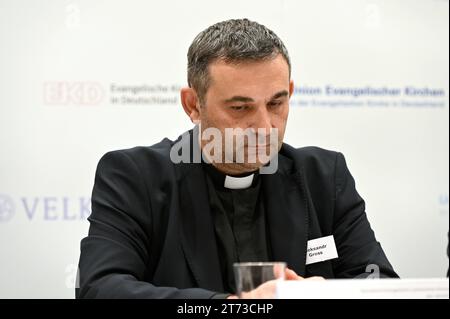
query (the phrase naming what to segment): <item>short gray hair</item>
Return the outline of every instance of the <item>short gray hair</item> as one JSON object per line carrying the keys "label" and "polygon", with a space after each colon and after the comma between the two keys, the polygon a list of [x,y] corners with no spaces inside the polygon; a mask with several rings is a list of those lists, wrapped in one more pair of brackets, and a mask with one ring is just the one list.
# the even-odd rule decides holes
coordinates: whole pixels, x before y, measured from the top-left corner
{"label": "short gray hair", "polygon": [[208,68],[209,64],[219,59],[229,63],[237,63],[245,61],[256,61],[275,58],[279,53],[283,56],[287,63],[289,68],[289,77],[291,73],[291,64],[288,52],[280,38],[275,33],[259,23],[251,21],[247,19],[233,19],[217,23],[209,27],[196,36],[189,48],[188,53],[188,82],[189,86],[195,89],[202,105],[205,101],[205,96],[210,83]]}

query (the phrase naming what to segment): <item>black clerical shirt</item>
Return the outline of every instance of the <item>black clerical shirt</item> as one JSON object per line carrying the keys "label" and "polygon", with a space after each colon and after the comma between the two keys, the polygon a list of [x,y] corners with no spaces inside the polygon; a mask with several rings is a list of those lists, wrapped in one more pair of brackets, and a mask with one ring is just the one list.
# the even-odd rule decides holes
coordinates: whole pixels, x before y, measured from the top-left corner
{"label": "black clerical shirt", "polygon": [[209,195],[209,202],[213,219],[218,251],[220,260],[223,284],[226,291],[231,293],[235,293],[235,285],[233,267],[233,263],[238,262],[260,262],[269,260],[269,255],[268,242],[266,236],[266,226],[264,208],[261,192],[261,178],[258,173],[255,173],[250,187],[242,189],[229,189],[224,186],[226,175],[220,172],[211,165],[204,163],[204,167]]}

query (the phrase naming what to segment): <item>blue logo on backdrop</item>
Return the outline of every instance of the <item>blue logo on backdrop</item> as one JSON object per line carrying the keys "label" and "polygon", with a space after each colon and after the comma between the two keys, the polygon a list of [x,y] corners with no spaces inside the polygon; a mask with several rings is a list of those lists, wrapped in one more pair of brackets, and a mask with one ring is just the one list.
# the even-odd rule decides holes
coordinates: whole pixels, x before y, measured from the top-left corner
{"label": "blue logo on backdrop", "polygon": [[26,219],[32,221],[36,220],[53,221],[77,221],[87,219],[91,212],[91,202],[90,197],[65,197],[48,196],[40,197],[22,197],[15,203],[10,196],[0,194],[0,222],[10,221],[15,211],[14,207],[17,207],[16,213],[23,213]]}
{"label": "blue logo on backdrop", "polygon": [[8,196],[3,194],[0,194],[0,222],[6,222],[10,220],[13,217],[14,213],[14,203],[12,199]]}
{"label": "blue logo on backdrop", "polygon": [[417,87],[410,85],[394,87],[365,85],[366,86],[337,86],[330,84],[320,86],[315,86],[303,85],[294,87],[294,96],[290,101],[290,105],[304,107],[368,107],[372,108],[377,107],[383,108],[390,107],[397,108],[404,107],[408,108],[415,107],[419,107],[440,108],[448,105],[446,89],[439,87]]}

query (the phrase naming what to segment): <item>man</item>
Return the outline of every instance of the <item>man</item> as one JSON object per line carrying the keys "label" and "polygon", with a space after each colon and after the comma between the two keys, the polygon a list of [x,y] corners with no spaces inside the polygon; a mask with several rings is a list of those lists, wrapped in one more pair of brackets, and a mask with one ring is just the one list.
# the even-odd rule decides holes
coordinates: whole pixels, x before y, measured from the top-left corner
{"label": "man", "polygon": [[[289,99],[294,89],[288,52],[280,39],[271,31],[257,23],[244,19],[220,22],[206,29],[195,38],[188,51],[188,87],[181,90],[181,99],[185,112],[196,125],[194,129],[184,134],[175,142],[165,139],[156,145],[107,153],[99,162],[92,197],[89,235],[81,241],[80,282],[76,297],[95,298],[209,298],[232,297],[235,291],[232,263],[255,261],[284,261],[289,266],[285,277],[296,280],[314,276],[329,278],[369,277],[368,269],[376,269],[383,277],[396,277],[366,218],[364,202],[358,194],[342,154],[313,147],[297,149],[282,143],[289,111]],[[332,252],[335,244],[337,255],[324,260],[314,258],[314,249],[323,249],[323,253]],[[307,250],[313,239],[328,238],[332,236],[329,244]]]}

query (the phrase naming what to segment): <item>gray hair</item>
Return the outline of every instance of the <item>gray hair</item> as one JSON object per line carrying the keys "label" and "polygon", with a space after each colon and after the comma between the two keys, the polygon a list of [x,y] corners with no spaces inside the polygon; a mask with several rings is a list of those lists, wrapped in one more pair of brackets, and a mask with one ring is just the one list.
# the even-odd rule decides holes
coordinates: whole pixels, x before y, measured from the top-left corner
{"label": "gray hair", "polygon": [[210,84],[210,79],[208,69],[209,64],[219,59],[229,63],[237,63],[245,61],[256,61],[275,58],[279,53],[283,56],[287,63],[289,68],[289,77],[291,73],[291,68],[290,59],[286,48],[281,40],[275,33],[259,23],[251,21],[247,19],[233,19],[217,23],[209,27],[196,36],[189,48],[188,53],[188,82],[189,86],[195,89],[202,105],[205,101],[205,96]]}

